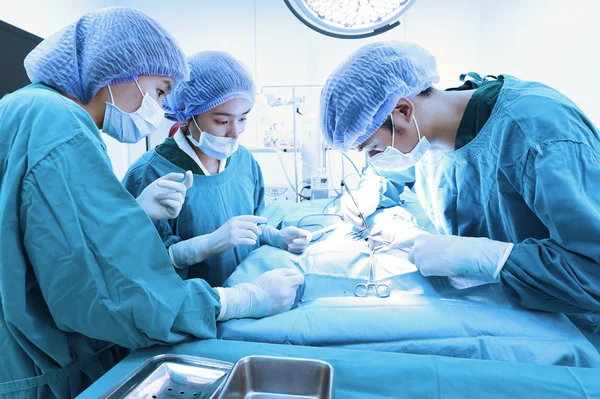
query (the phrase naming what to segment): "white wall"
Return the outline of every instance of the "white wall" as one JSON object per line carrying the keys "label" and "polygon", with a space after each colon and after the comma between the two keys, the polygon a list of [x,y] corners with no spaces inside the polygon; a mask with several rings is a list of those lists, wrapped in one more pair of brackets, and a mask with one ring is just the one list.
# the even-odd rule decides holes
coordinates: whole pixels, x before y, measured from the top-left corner
{"label": "white wall", "polygon": [[480,5],[491,0],[417,0],[409,10],[406,16],[406,40],[417,43],[427,49],[436,57],[441,80],[437,87],[446,88],[459,84],[458,78],[460,74],[471,71],[478,71],[480,67],[480,46],[484,39],[480,35]]}
{"label": "white wall", "polygon": [[492,74],[506,73],[523,79],[540,81],[553,87],[567,95],[580,106],[596,125],[600,127],[600,108],[598,104],[598,89],[600,89],[600,54],[598,50],[598,38],[600,38],[600,25],[596,22],[600,11],[600,2],[595,0],[572,0],[568,2],[559,0],[505,0],[500,2],[496,1],[481,1],[481,72]]}

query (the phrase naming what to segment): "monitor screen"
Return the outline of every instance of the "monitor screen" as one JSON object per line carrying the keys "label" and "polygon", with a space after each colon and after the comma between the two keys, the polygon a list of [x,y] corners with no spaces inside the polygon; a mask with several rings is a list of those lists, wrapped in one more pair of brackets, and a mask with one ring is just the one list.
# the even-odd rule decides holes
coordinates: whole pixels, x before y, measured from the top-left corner
{"label": "monitor screen", "polygon": [[0,98],[30,83],[23,65],[24,60],[28,53],[40,43],[43,39],[37,36],[4,22],[0,20],[0,49],[2,49],[2,60],[0,63]]}

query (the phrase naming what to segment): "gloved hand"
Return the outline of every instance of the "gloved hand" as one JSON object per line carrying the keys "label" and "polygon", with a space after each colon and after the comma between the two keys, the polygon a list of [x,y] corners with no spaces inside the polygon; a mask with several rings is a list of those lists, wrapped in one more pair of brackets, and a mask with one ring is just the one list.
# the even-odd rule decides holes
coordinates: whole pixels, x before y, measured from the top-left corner
{"label": "gloved hand", "polygon": [[392,249],[410,249],[412,248],[417,237],[424,234],[430,234],[426,231],[418,228],[406,227],[399,223],[392,220],[377,222],[371,230],[369,237],[371,241],[378,242],[387,245]]}
{"label": "gloved hand", "polygon": [[221,309],[216,321],[222,321],[237,318],[259,318],[274,315],[288,310],[293,306],[298,287],[304,283],[304,275],[296,269],[275,269],[261,275],[252,282],[239,284],[229,288],[217,288],[220,296]]}
{"label": "gloved hand", "polygon": [[185,200],[186,192],[193,184],[193,175],[191,171],[187,171],[185,175],[185,180],[181,182],[184,177],[183,173],[171,173],[156,180],[146,187],[136,199],[138,203],[149,217],[153,220],[175,219],[179,214]]}
{"label": "gloved hand", "polygon": [[261,242],[265,244],[283,249],[296,254],[304,252],[304,251],[310,243],[312,239],[312,235],[309,231],[292,226],[288,226],[280,230],[268,225],[263,227],[261,238]]}
{"label": "gloved hand", "polygon": [[[367,185],[353,192],[351,197],[347,192],[341,197],[340,204],[341,212],[345,220],[349,222],[358,228],[363,228],[365,227],[363,222],[359,215],[359,211],[362,212],[365,218],[373,214],[379,205],[380,199],[379,190],[371,185]],[[353,196],[358,206],[358,209],[352,198]]]}
{"label": "gloved hand", "polygon": [[235,216],[230,219],[222,226],[212,233],[196,237],[174,244],[169,247],[169,252],[173,264],[178,268],[182,268],[199,263],[211,255],[221,254],[239,245],[255,245],[261,230],[257,223],[266,223],[267,218],[251,215]]}
{"label": "gloved hand", "polygon": [[515,244],[491,240],[487,238],[480,238],[462,237],[450,235],[419,235],[415,240],[413,248],[409,255],[408,260],[412,262],[424,276],[469,276],[489,278],[490,282],[496,281]]}

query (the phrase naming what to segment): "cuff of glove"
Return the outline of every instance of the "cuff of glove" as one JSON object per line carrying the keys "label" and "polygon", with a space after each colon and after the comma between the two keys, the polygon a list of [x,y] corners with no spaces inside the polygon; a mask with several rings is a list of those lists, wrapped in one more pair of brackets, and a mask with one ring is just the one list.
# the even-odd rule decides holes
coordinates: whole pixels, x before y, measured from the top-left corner
{"label": "cuff of glove", "polygon": [[507,245],[505,250],[502,256],[499,260],[497,264],[497,267],[493,275],[493,279],[498,279],[502,269],[504,266],[514,247],[514,243],[506,243]]}
{"label": "cuff of glove", "polygon": [[172,263],[176,268],[182,269],[194,265],[203,261],[207,257],[208,253],[207,248],[211,248],[208,242],[207,244],[208,235],[202,235],[173,244],[169,248],[168,252]]}
{"label": "cuff of glove", "polygon": [[227,299],[226,288],[216,287],[216,289],[219,295],[220,299],[221,308],[218,316],[217,317],[217,321],[223,321],[228,320],[231,318],[227,318],[227,310],[228,308],[227,303]]}
{"label": "cuff of glove", "polygon": [[280,231],[272,226],[266,225],[262,228],[262,232],[260,237],[260,241],[262,245],[267,245],[283,249],[287,249],[283,243],[279,239],[279,235]]}
{"label": "cuff of glove", "polygon": [[173,266],[178,269],[184,269],[185,267],[178,265],[173,254],[173,246],[178,244],[172,244],[168,249],[169,256],[171,260]]}
{"label": "cuff of glove", "polygon": [[220,297],[221,309],[217,317],[217,321],[224,321],[236,318],[259,318],[267,316],[272,313],[270,308],[271,300],[266,292],[256,284],[252,283],[242,283],[228,288],[218,287],[216,289]]}

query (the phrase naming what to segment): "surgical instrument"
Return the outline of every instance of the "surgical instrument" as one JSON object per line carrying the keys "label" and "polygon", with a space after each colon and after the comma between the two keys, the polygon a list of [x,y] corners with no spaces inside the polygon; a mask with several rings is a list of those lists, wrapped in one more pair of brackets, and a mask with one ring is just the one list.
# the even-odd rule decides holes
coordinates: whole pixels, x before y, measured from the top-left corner
{"label": "surgical instrument", "polygon": [[390,287],[386,284],[381,284],[375,283],[374,272],[374,260],[375,250],[370,248],[369,263],[369,272],[368,279],[366,283],[359,283],[355,285],[354,290],[354,295],[358,297],[367,297],[370,286],[374,287],[377,297],[381,298],[385,298],[390,296]]}
{"label": "surgical instrument", "polygon": [[323,234],[333,230],[345,224],[345,222],[340,222],[342,221],[335,223],[320,229],[310,233],[313,234],[311,235],[315,236]]}
{"label": "surgical instrument", "polygon": [[348,194],[352,200],[358,212],[358,214],[362,221],[364,225],[364,229],[362,230],[366,230],[369,227],[362,212],[361,212],[357,202],[356,201],[350,190],[345,183],[344,185],[343,185],[346,190]]}
{"label": "surgical instrument", "polygon": [[348,233],[348,236],[353,240],[359,241],[364,239],[369,234],[370,229],[363,214],[360,210],[356,201],[349,188],[348,188],[346,184],[343,185],[354,204],[358,212],[358,214],[362,221],[364,226],[362,229]]}

